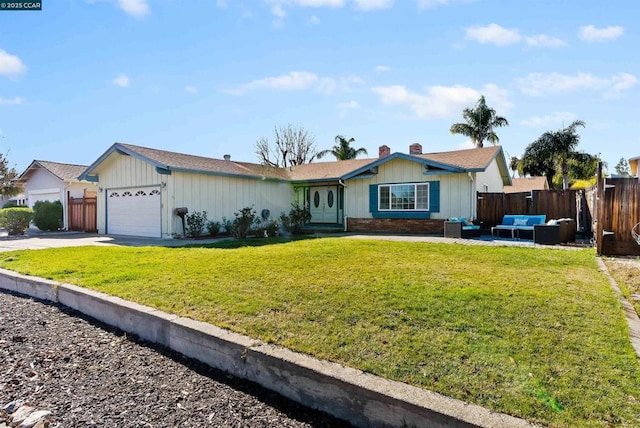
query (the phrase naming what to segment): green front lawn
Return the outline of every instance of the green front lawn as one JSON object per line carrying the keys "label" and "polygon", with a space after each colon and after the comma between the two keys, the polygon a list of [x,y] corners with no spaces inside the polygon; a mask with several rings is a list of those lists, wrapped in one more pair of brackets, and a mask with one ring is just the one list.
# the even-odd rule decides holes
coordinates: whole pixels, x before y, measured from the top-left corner
{"label": "green front lawn", "polygon": [[632,303],[637,313],[640,313],[640,300],[631,299],[631,295],[640,295],[640,258],[609,257],[604,259],[606,265],[611,274],[618,284],[626,299]]}
{"label": "green front lawn", "polygon": [[400,242],[333,238],[308,240],[239,248],[148,248],[88,247],[0,253],[0,266],[25,273],[77,284],[171,312],[207,322],[309,354],[534,421],[554,426],[640,426],[640,364],[632,350],[620,305],[596,263],[593,250],[573,251]]}

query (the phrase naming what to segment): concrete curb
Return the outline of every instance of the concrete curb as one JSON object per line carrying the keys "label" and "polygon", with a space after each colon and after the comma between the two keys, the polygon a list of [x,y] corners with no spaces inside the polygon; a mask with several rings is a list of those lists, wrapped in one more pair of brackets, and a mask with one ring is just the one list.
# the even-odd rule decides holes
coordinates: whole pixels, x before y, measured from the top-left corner
{"label": "concrete curb", "polygon": [[360,427],[515,427],[535,427],[529,422],[418,388],[365,373],[361,371],[296,353],[284,348],[268,344],[200,322],[170,314],[118,298],[72,285],[23,275],[0,268],[0,289],[62,304],[102,322],[166,347],[238,377],[247,379],[308,407],[320,410]]}
{"label": "concrete curb", "polygon": [[597,257],[597,262],[600,269],[606,276],[612,289],[616,293],[625,313],[626,322],[627,322],[629,330],[631,344],[636,354],[637,358],[640,358],[640,319],[633,306],[624,296],[617,283],[608,270],[608,269],[601,257]]}

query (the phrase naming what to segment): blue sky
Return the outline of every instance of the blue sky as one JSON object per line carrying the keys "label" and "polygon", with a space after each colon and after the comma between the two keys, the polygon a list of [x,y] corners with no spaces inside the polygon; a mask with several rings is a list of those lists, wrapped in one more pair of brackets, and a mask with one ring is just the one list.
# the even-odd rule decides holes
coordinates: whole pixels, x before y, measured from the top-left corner
{"label": "blue sky", "polygon": [[34,159],[90,165],[115,141],[218,158],[229,153],[235,160],[257,162],[253,144],[263,136],[273,140],[273,126],[300,125],[314,135],[319,150],[331,147],[337,134],[356,138],[356,147],[365,147],[374,158],[383,143],[405,154],[412,142],[421,143],[425,153],[471,147],[465,137],[449,134],[451,123],[462,121],[461,112],[484,94],[488,104],[509,120],[510,126],[496,130],[507,154],[521,156],[526,146],[548,130],[557,130],[577,119],[586,121],[578,149],[603,156],[611,172],[619,159],[640,156],[638,133],[640,3],[634,0],[562,2],[545,0],[98,0],[42,0],[42,11],[0,11],[0,148],[21,171]]}

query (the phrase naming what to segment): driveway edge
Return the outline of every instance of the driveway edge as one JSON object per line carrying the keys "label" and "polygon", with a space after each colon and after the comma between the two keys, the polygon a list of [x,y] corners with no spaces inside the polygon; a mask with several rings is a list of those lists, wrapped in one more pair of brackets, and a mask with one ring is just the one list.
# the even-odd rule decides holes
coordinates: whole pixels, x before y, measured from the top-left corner
{"label": "driveway edge", "polygon": [[492,412],[485,408],[422,389],[386,379],[326,361],[320,360],[219,328],[209,324],[173,315],[102,293],[67,284],[19,274],[0,268],[0,289],[64,305],[107,324],[151,342],[156,343],[238,377],[247,379],[310,408],[317,409],[361,427],[510,427],[535,427],[527,421],[504,414]]}

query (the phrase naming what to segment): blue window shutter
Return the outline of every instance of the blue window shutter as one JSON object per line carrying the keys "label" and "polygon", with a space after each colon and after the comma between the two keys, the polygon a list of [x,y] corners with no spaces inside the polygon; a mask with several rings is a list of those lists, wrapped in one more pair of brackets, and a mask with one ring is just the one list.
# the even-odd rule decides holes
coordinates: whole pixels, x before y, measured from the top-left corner
{"label": "blue window shutter", "polygon": [[429,210],[431,212],[440,212],[440,181],[429,181],[429,200],[430,198],[429,205],[430,205]]}
{"label": "blue window shutter", "polygon": [[376,184],[371,184],[369,187],[369,212],[374,213],[378,212],[378,185]]}

